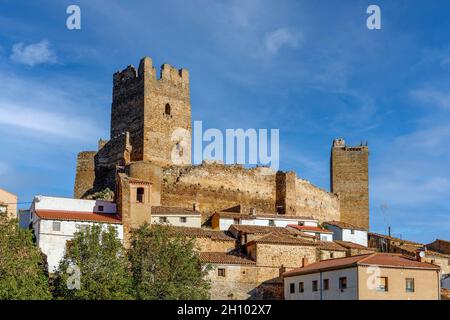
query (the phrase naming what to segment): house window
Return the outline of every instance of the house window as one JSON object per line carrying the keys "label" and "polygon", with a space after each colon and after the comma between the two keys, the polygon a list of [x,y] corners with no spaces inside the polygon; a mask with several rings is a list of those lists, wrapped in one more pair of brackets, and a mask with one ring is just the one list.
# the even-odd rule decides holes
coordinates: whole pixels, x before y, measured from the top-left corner
{"label": "house window", "polygon": [[334,252],[330,252],[330,258],[333,259],[334,257]]}
{"label": "house window", "polygon": [[339,280],[339,287],[342,291],[343,290],[347,288],[347,277],[340,277]]}
{"label": "house window", "polygon": [[386,292],[388,291],[388,278],[386,277],[378,277],[377,280],[377,291],[381,291]]}
{"label": "house window", "polygon": [[225,268],[218,268],[218,276],[221,277],[225,277],[226,275]]}
{"label": "house window", "polygon": [[355,234],[355,230],[354,229],[350,229],[350,232],[353,236]]}
{"label": "house window", "polygon": [[180,217],[180,223],[186,223],[187,222],[187,218],[185,217]]}
{"label": "house window", "polygon": [[299,291],[300,293],[304,292],[304,282],[299,282]]}
{"label": "house window", "polygon": [[269,220],[269,221],[268,225],[274,227],[275,225],[275,221],[273,220]]}
{"label": "house window", "polygon": [[167,103],[165,106],[165,115],[170,115],[171,113],[171,108],[170,104]]}
{"label": "house window", "polygon": [[296,284],[292,283],[290,285],[290,293],[295,293],[295,285]]}
{"label": "house window", "polygon": [[167,221],[167,217],[159,217],[159,222],[162,223],[166,223]]}
{"label": "house window", "polygon": [[317,280],[313,280],[312,283],[312,291],[318,291],[318,282]]}
{"label": "house window", "polygon": [[323,282],[323,290],[329,290],[329,279],[324,279]]}
{"label": "house window", "polygon": [[450,266],[450,258],[448,261],[448,266]]}
{"label": "house window", "polygon": [[414,292],[414,278],[406,278],[406,292]]}
{"label": "house window", "polygon": [[60,231],[61,229],[61,223],[59,222],[53,222],[52,226],[52,230],[55,231]]}
{"label": "house window", "polygon": [[99,205],[98,207],[98,211],[101,212],[105,211],[104,210],[104,206],[103,205]]}
{"label": "house window", "polygon": [[234,218],[233,221],[234,224],[239,224],[240,223],[240,219],[238,218]]}
{"label": "house window", "polygon": [[0,215],[6,214],[7,210],[7,206],[5,205],[0,205]]}
{"label": "house window", "polygon": [[298,224],[300,226],[304,226],[305,223],[303,221],[299,221]]}
{"label": "house window", "polygon": [[144,200],[144,188],[140,187],[141,188],[137,188],[137,194],[136,198],[137,202],[142,203]]}

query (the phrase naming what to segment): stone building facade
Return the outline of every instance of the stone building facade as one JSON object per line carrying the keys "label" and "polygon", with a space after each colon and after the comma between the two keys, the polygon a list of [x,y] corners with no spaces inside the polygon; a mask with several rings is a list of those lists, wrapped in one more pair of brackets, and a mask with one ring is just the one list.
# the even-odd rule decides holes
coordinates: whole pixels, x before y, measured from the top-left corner
{"label": "stone building facade", "polygon": [[[242,214],[249,214],[252,209],[264,214],[299,216],[308,216],[321,222],[329,220],[343,221],[368,227],[369,216],[368,207],[368,188],[367,147],[352,148],[335,144],[332,151],[332,193],[324,190],[297,176],[295,172],[274,172],[265,167],[245,168],[240,165],[228,165],[204,162],[199,165],[191,165],[191,141],[186,141],[173,133],[179,130],[188,134],[192,132],[189,73],[186,69],[177,69],[167,64],[161,66],[159,78],[151,58],[146,57],[141,60],[138,69],[130,66],[114,74],[111,113],[110,140],[99,140],[97,151],[85,151],[78,154],[74,193],[75,198],[84,198],[95,192],[109,188],[114,191],[118,184],[128,185],[126,178],[143,181],[150,187],[149,210],[147,214],[151,213],[151,206],[162,206],[190,208],[195,202],[204,216],[203,223],[215,212],[240,204]],[[127,199],[126,195],[115,195],[121,202]],[[174,155],[183,161],[173,164]],[[138,220],[150,220],[141,216]],[[123,175],[118,182],[119,173]]]}

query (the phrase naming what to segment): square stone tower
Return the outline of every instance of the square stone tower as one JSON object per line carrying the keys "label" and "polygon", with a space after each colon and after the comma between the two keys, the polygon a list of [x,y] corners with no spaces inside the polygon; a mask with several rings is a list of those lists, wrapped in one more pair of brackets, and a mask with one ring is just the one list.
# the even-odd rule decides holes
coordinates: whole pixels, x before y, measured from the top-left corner
{"label": "square stone tower", "polygon": [[129,132],[130,155],[128,161],[150,161],[163,167],[174,164],[172,155],[175,151],[183,160],[182,164],[191,164],[191,113],[189,83],[189,72],[185,69],[177,69],[167,64],[162,65],[159,80],[156,75],[156,70],[152,65],[152,59],[146,56],[140,62],[138,70],[131,66],[120,72],[114,73],[113,96],[111,114],[111,141]]}
{"label": "square stone tower", "polygon": [[340,211],[341,221],[369,230],[369,187],[368,164],[369,150],[367,144],[354,147],[347,147],[343,139],[334,139],[331,152],[330,171],[331,192],[338,194],[340,201]]}

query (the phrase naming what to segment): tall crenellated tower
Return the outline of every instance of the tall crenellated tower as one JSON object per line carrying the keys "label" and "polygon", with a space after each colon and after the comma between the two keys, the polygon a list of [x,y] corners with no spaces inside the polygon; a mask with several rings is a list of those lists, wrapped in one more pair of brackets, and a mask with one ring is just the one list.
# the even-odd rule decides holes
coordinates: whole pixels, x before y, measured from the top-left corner
{"label": "tall crenellated tower", "polygon": [[189,72],[185,69],[177,69],[167,64],[162,65],[159,80],[156,74],[156,70],[153,66],[151,58],[145,57],[140,61],[139,70],[129,65],[124,71],[114,73],[113,98],[111,112],[111,140],[129,131],[131,149],[129,161],[150,161],[163,167],[172,164],[171,155],[174,149],[185,153],[186,159],[185,164],[191,164],[191,140],[181,146],[179,139],[171,137],[175,130],[179,128],[187,131],[191,136],[191,113],[189,83]]}
{"label": "tall crenellated tower", "polygon": [[[111,121],[110,140],[100,140],[98,151],[80,153],[78,157],[74,196],[78,199],[108,187],[114,191],[117,172],[125,169],[131,163],[142,162],[149,163],[149,168],[164,167],[174,164],[179,165],[191,165],[191,113],[189,79],[189,72],[185,69],[177,69],[168,64],[162,64],[159,77],[150,57],[146,57],[141,60],[137,70],[131,65],[113,75],[113,93],[111,111]],[[178,162],[174,162],[173,154]]]}
{"label": "tall crenellated tower", "polygon": [[369,187],[368,164],[369,150],[367,144],[354,147],[347,147],[343,139],[334,139],[331,152],[330,171],[331,192],[338,194],[340,201],[340,211],[341,221],[349,223],[362,228],[369,229]]}

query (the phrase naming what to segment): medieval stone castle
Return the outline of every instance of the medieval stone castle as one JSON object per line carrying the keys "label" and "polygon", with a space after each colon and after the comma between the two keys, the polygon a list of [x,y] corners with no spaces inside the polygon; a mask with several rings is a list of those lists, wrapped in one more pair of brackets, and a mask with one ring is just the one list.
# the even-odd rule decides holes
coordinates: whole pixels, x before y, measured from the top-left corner
{"label": "medieval stone castle", "polygon": [[[341,221],[367,230],[369,226],[368,146],[347,147],[343,139],[335,139],[331,149],[330,172],[330,193],[298,177],[295,172],[268,172],[266,167],[245,168],[240,165],[228,165],[204,162],[200,165],[172,165],[171,152],[177,142],[171,140],[171,134],[177,127],[191,131],[191,111],[189,81],[189,72],[185,69],[177,69],[167,64],[162,65],[159,78],[151,59],[146,57],[141,60],[137,71],[132,65],[113,75],[113,100],[112,98],[110,140],[99,140],[98,151],[85,151],[78,154],[74,194],[76,198],[84,198],[95,192],[108,188],[115,191],[116,202],[121,209],[124,228],[128,219],[131,227],[146,220],[152,206],[166,206],[192,208],[193,204],[201,211],[205,223],[213,213],[229,208],[238,207],[241,214],[249,214],[255,210],[264,214],[312,217],[320,221]],[[147,201],[141,209],[131,208],[129,202],[134,193],[144,193]],[[190,160],[191,145],[181,152],[187,152]]]}

